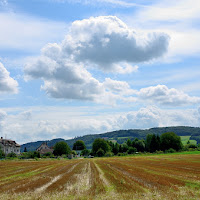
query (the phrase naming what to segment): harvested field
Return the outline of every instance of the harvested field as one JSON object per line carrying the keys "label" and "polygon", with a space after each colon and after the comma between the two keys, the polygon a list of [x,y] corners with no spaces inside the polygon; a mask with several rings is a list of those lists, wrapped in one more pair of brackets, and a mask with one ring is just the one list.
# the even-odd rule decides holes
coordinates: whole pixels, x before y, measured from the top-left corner
{"label": "harvested field", "polygon": [[50,160],[28,161],[0,161],[0,199],[54,199],[170,199],[200,199],[200,155],[172,155],[120,157],[86,159],[64,160]]}

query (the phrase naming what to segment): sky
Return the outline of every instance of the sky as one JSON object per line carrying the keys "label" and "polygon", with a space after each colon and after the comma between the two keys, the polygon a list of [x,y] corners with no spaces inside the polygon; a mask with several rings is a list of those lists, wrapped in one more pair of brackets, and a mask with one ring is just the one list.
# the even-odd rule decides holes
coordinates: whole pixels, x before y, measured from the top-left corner
{"label": "sky", "polygon": [[14,140],[20,144],[41,140],[50,140],[56,138],[68,139],[88,134],[95,134],[124,129],[145,129],[154,127],[175,126],[200,126],[200,16],[200,3],[196,0],[179,0],[175,1],[159,0],[7,0],[0,0],[0,136]]}

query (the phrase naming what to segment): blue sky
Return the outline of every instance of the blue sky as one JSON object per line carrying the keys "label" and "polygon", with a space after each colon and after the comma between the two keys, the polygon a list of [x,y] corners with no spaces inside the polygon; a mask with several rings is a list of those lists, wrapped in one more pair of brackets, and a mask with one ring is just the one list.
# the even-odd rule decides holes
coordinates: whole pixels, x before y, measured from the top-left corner
{"label": "blue sky", "polygon": [[177,0],[176,2],[164,0],[155,1],[123,0],[36,0],[32,1],[20,0],[16,1],[0,0],[0,135],[16,140],[20,144],[32,141],[45,140],[61,137],[66,139],[87,134],[101,133],[114,130],[136,128],[145,128],[180,125],[187,126],[200,126],[200,72],[199,68],[200,54],[200,4],[195,0]]}

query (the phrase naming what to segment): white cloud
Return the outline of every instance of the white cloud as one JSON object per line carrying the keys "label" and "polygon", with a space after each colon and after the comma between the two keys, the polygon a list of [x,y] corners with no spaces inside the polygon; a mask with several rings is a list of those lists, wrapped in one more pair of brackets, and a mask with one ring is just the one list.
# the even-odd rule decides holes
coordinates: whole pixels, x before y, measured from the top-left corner
{"label": "white cloud", "polygon": [[125,129],[138,128],[143,128],[143,129],[155,127],[177,126],[191,126],[198,127],[200,123],[200,115],[197,110],[193,109],[178,110],[172,109],[174,110],[169,110],[159,109],[158,107],[152,106],[148,106],[150,107],[141,108],[137,111],[130,112],[120,118],[122,127]]}
{"label": "white cloud", "polygon": [[[155,30],[162,31],[170,35],[170,43],[168,52],[167,56],[167,60],[179,60],[181,56],[198,56],[200,51],[200,31],[199,27],[198,22],[200,18],[199,9],[200,11],[200,5],[199,1],[195,0],[179,0],[175,1],[161,0],[159,1],[152,1],[152,4],[149,6],[140,8],[135,12],[133,16],[127,17],[125,16],[129,22],[129,24],[132,24],[139,28],[145,29],[150,31]],[[134,24],[132,21],[133,17],[135,19]]]}
{"label": "white cloud", "polygon": [[169,89],[167,86],[163,85],[156,85],[158,86],[153,86],[145,88],[140,89],[140,90],[138,93],[138,95],[140,99],[145,101],[149,101],[153,103],[157,103],[161,105],[179,106],[183,105],[192,104],[199,104],[200,102],[200,97],[192,97],[185,93],[174,88]]}
{"label": "white cloud", "polygon": [[10,74],[6,69],[0,61],[0,94],[3,93],[17,93],[18,91],[18,85],[17,81],[10,77]]}
{"label": "white cloud", "polygon": [[[23,117],[21,117],[22,110],[15,110],[14,114],[11,112],[13,108],[8,111],[6,115],[5,111],[0,111],[0,117],[2,113],[1,123],[3,119],[1,126],[1,134],[7,134],[7,137],[15,140],[21,144],[26,142],[51,139],[56,138],[62,138],[66,139],[78,136],[89,134],[105,133],[105,132],[123,129],[132,129],[139,128],[143,129],[155,127],[172,126],[199,126],[200,122],[200,114],[198,109],[180,109],[178,110],[174,109],[170,110],[160,109],[154,106],[147,107],[141,108],[138,110],[125,113],[111,112],[101,113],[97,112],[96,107],[91,109],[80,107],[76,108],[64,107],[47,107],[43,108],[35,107],[31,108],[32,112],[30,121]],[[22,111],[26,113],[26,110]]]}
{"label": "white cloud", "polygon": [[[147,35],[137,34],[133,29],[129,28],[119,18],[112,16],[100,16],[102,17],[91,18],[80,21],[76,21],[72,23],[70,30],[61,44],[53,43],[49,43],[42,49],[41,53],[42,55],[34,62],[27,64],[25,68],[25,73],[26,79],[42,79],[44,82],[42,89],[46,91],[51,97],[58,98],[68,99],[87,100],[104,103],[110,102],[114,103],[116,99],[123,99],[125,98],[118,95],[126,95],[131,92],[131,88],[124,93],[120,92],[117,93],[116,88],[119,87],[119,81],[114,81],[110,79],[106,79],[105,83],[97,80],[88,70],[91,67],[97,67],[104,71],[111,71],[117,73],[127,73],[136,72],[138,68],[137,66],[133,66],[128,63],[135,62],[142,62],[160,57],[164,53],[166,52],[168,44],[168,36],[162,33],[154,33]],[[113,94],[113,88],[115,88],[115,92]],[[112,82],[112,90],[111,87],[111,80]]]}
{"label": "white cloud", "polygon": [[155,33],[155,32],[146,34],[141,32],[137,33],[134,29],[130,28],[123,22],[118,18],[114,16],[101,16],[96,18],[92,17],[88,19],[73,22],[69,33],[66,37],[62,44],[62,48],[65,54],[66,55],[70,55],[77,62],[88,62],[97,65],[101,69],[108,71],[115,71],[115,66],[121,62],[127,62],[131,63],[139,62],[143,62],[158,58],[162,56],[167,50],[168,46],[169,38],[166,34],[162,33]]}

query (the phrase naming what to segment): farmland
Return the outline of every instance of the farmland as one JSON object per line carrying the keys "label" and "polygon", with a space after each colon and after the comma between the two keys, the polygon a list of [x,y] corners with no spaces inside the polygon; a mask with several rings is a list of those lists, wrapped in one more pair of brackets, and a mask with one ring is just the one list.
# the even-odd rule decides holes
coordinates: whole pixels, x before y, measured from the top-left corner
{"label": "farmland", "polygon": [[139,156],[104,158],[83,159],[65,160],[40,160],[20,161],[16,160],[10,161],[0,161],[0,199],[200,199],[200,154],[167,154],[165,155]]}

